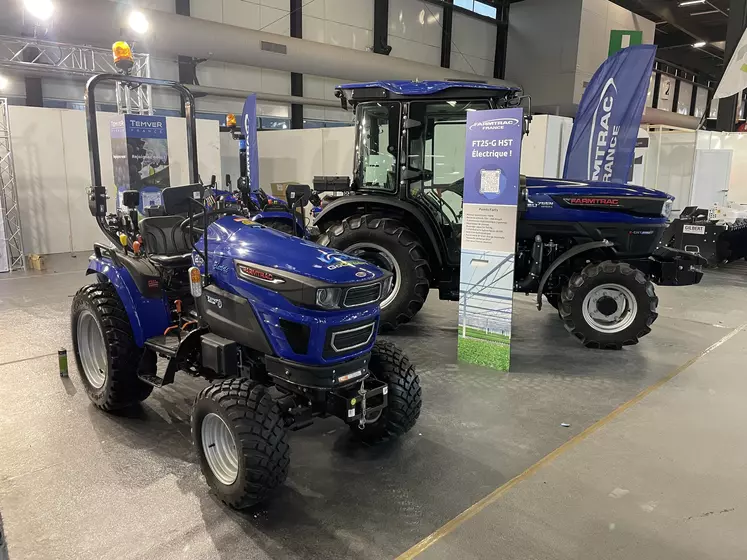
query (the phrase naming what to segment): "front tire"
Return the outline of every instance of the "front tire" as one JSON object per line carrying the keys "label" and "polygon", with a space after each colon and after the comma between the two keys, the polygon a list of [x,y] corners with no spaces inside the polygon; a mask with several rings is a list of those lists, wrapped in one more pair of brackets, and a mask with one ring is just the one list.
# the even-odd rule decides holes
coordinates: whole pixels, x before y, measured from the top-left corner
{"label": "front tire", "polygon": [[573,275],[568,284],[562,291],[559,312],[567,330],[589,348],[618,349],[625,345],[633,345],[638,343],[640,338],[651,332],[651,326],[658,316],[657,311],[658,301],[652,282],[639,270],[626,263],[606,261],[600,263],[587,265],[581,272]]}
{"label": "front tire", "polygon": [[286,427],[279,408],[265,387],[247,379],[239,378],[216,383],[202,390],[196,398],[191,415],[191,427],[193,442],[197,451],[202,472],[210,486],[224,503],[236,509],[246,508],[266,500],[286,479],[290,461]]}
{"label": "front tire", "polygon": [[377,341],[372,350],[369,369],[373,378],[388,383],[388,404],[374,422],[368,424],[361,430],[357,423],[349,425],[356,437],[368,443],[377,443],[384,440],[398,437],[409,431],[415,424],[420,414],[422,403],[422,393],[417,373],[402,350],[392,343]]}
{"label": "front tire", "polygon": [[136,346],[127,313],[114,287],[109,282],[87,285],[80,289],[73,298],[71,320],[73,346],[76,365],[88,397],[100,409],[110,411],[123,408],[146,399],[154,388],[141,381],[137,375],[142,350]]}
{"label": "front tire", "polygon": [[346,219],[329,227],[318,240],[318,244],[357,256],[394,274],[392,293],[381,302],[380,331],[390,331],[411,320],[424,304],[429,292],[431,271],[425,250],[414,233],[395,220],[367,214]]}

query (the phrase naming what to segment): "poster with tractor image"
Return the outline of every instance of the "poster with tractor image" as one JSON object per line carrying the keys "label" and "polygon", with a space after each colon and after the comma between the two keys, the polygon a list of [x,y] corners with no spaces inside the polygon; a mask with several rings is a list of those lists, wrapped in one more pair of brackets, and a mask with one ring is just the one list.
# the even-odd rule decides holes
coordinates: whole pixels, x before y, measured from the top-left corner
{"label": "poster with tractor image", "polygon": [[468,112],[465,158],[464,195],[460,283],[458,356],[460,360],[508,372],[510,365],[510,353],[514,264],[519,186],[520,149],[523,132],[523,110],[519,108]]}

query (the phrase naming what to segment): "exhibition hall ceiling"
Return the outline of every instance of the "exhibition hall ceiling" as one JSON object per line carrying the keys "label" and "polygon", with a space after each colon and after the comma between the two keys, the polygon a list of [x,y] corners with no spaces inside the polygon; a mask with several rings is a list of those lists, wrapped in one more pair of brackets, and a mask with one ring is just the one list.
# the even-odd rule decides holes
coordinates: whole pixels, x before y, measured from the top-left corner
{"label": "exhibition hall ceiling", "polygon": [[658,47],[657,58],[682,67],[695,73],[714,79],[719,79],[724,70],[724,44],[726,37],[730,0],[612,0],[617,4],[631,11],[654,21],[657,25],[657,29],[655,41]]}

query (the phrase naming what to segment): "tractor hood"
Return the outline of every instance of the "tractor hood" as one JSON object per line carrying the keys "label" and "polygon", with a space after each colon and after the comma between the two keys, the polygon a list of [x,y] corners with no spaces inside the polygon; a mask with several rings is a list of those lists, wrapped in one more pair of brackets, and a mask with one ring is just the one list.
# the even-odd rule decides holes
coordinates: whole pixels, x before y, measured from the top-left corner
{"label": "tractor hood", "polygon": [[[209,226],[208,249],[211,262],[220,260],[225,262],[226,258],[253,264],[281,275],[285,273],[307,277],[324,284],[342,284],[365,283],[380,279],[389,274],[377,267],[359,259],[265,227],[246,218],[227,216],[216,221]],[[197,247],[201,248],[202,243],[198,243]]]}
{"label": "tractor hood", "polygon": [[529,189],[549,195],[568,196],[579,195],[577,196],[642,197],[668,199],[674,199],[674,197],[662,191],[634,185],[603,182],[585,181],[577,181],[547,178],[526,177],[526,185]]}

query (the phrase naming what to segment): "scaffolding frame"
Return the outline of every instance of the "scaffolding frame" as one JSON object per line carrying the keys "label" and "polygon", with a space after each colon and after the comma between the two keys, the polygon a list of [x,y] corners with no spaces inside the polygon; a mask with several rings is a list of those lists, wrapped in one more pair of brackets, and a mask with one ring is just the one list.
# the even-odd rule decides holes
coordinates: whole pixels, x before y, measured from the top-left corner
{"label": "scaffolding frame", "polygon": [[[90,76],[103,73],[119,73],[114,64],[111,50],[89,46],[85,46],[28,38],[23,38],[0,35],[0,67],[24,73],[37,73],[43,76],[69,75]],[[117,81],[116,86],[116,101],[118,113],[151,115],[153,111],[151,90],[151,86],[130,87]],[[130,75],[137,77],[150,77],[150,58],[148,54],[133,53],[133,65]]]}
{"label": "scaffolding frame", "polygon": [[7,98],[0,98],[0,249],[2,260],[0,264],[0,271],[11,271],[21,269],[26,270],[26,261],[23,246],[20,212],[19,208],[17,186],[12,147],[8,103]]}

